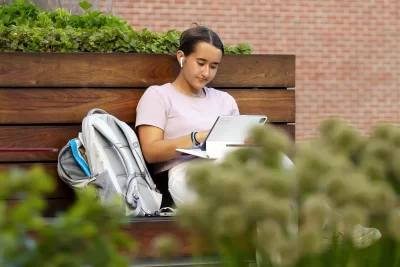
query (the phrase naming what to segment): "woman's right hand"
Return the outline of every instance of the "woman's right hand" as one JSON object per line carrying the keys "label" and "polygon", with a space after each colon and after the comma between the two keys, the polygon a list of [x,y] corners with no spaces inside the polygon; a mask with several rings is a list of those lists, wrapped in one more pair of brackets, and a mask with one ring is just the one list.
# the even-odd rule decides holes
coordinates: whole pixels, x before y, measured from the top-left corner
{"label": "woman's right hand", "polygon": [[[178,148],[185,148],[189,149],[193,147],[191,135],[187,135],[174,139],[164,140],[164,131],[158,127],[147,125],[142,125],[138,127],[138,135],[144,157],[148,163],[163,162],[174,158],[182,153],[175,150]],[[196,140],[201,143],[205,140],[209,132],[210,131],[204,131],[196,133]]]}
{"label": "woman's right hand", "polygon": [[198,133],[195,135],[196,140],[200,143],[204,142],[208,135],[210,131],[209,130],[207,131],[196,132]]}

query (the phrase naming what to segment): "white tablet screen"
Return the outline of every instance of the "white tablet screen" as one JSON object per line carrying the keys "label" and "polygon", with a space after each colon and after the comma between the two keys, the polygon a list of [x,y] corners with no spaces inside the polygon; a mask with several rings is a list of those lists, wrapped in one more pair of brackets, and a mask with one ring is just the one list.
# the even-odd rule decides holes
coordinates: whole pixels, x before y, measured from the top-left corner
{"label": "white tablet screen", "polygon": [[218,118],[207,139],[207,141],[219,141],[223,142],[236,143],[240,144],[243,143],[244,139],[247,138],[252,127],[265,124],[267,117],[263,115],[234,115],[230,116],[221,116]]}

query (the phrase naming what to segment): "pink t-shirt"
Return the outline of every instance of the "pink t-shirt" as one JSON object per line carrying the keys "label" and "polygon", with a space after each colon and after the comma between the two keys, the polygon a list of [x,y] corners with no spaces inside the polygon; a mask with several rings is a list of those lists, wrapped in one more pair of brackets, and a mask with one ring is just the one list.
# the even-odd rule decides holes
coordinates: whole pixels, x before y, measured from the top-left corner
{"label": "pink t-shirt", "polygon": [[[139,101],[137,108],[136,127],[143,125],[149,125],[157,127],[163,130],[165,140],[178,138],[189,134],[194,131],[198,132],[203,131],[210,130],[218,116],[223,115],[234,115],[239,114],[238,106],[235,100],[232,96],[225,92],[211,88],[205,87],[206,98],[196,98],[188,96],[176,90],[170,83],[159,86],[152,86],[147,89]],[[154,168],[155,173],[165,171],[185,161],[195,158],[195,156],[183,154],[171,160],[164,162],[154,164]]]}

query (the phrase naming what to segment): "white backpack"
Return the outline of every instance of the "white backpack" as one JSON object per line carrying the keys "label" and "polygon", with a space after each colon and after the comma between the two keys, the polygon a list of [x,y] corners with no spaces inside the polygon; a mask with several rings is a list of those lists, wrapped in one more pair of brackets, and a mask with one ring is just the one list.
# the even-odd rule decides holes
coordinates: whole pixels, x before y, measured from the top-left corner
{"label": "white backpack", "polygon": [[115,117],[100,109],[92,109],[83,120],[82,125],[82,133],[79,133],[78,138],[73,139],[61,150],[58,159],[58,173],[61,179],[74,189],[83,188],[90,184],[96,187],[100,199],[103,203],[114,201],[116,195],[122,196],[123,203],[120,206],[125,208],[125,214],[128,216],[153,216],[159,214],[161,204],[162,196],[158,191],[148,171],[136,134],[126,123],[119,120]]}

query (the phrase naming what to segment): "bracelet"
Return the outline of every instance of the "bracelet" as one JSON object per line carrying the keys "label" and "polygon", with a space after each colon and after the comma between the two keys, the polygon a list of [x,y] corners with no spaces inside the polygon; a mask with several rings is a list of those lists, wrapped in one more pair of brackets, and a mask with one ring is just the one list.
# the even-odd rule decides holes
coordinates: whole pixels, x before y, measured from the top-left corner
{"label": "bracelet", "polygon": [[198,133],[196,132],[192,132],[191,135],[191,139],[194,147],[197,147],[201,144],[196,140],[195,135]]}
{"label": "bracelet", "polygon": [[195,132],[193,136],[194,137],[194,141],[195,141],[197,146],[199,146],[201,143],[197,141],[196,136],[196,134],[199,132]]}

